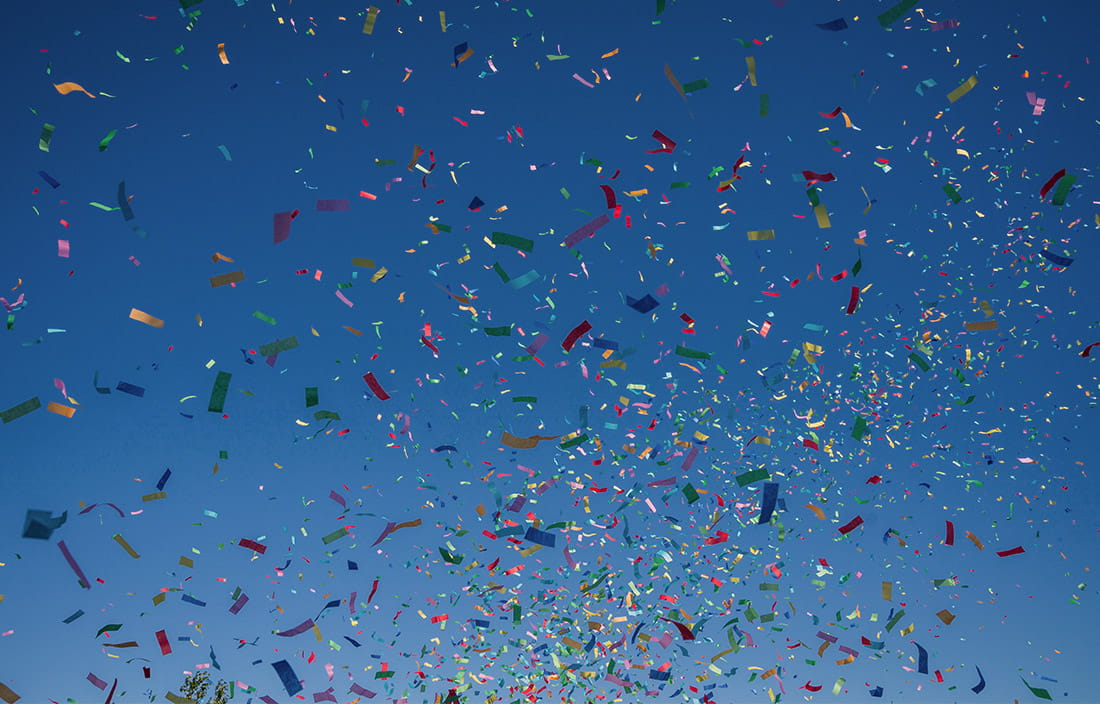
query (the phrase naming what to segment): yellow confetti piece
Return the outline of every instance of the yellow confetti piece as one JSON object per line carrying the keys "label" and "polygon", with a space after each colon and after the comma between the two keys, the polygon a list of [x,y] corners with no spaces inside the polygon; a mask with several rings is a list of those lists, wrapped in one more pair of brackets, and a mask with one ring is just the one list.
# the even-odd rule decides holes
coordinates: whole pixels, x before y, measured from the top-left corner
{"label": "yellow confetti piece", "polygon": [[969,322],[964,324],[967,331],[987,331],[996,329],[998,324],[996,320],[987,320],[985,321]]}
{"label": "yellow confetti piece", "polygon": [[362,33],[369,35],[373,33],[376,20],[379,12],[379,8],[371,6],[368,9],[366,18],[362,29]]}
{"label": "yellow confetti piece", "polygon": [[443,33],[446,33],[447,27],[446,22],[445,11],[440,10],[439,14],[441,29]]}
{"label": "yellow confetti piece", "polygon": [[760,230],[758,231],[748,231],[747,236],[748,240],[753,241],[773,240],[775,238],[775,234],[774,230]]}
{"label": "yellow confetti piece", "polygon": [[121,534],[115,534],[113,538],[130,556],[136,559],[140,558],[140,556]]}
{"label": "yellow confetti piece", "polygon": [[965,82],[948,94],[948,99],[952,104],[968,93],[977,85],[978,81],[976,74],[965,81]]}
{"label": "yellow confetti piece", "polygon": [[80,85],[74,82],[65,82],[53,85],[59,94],[66,95],[75,91],[79,91],[94,99],[96,97]]}
{"label": "yellow confetti piece", "polygon": [[817,220],[818,227],[821,229],[831,228],[831,224],[826,207],[822,204],[819,204],[812,209]]}
{"label": "yellow confetti piece", "polygon": [[160,328],[164,328],[164,321],[155,317],[136,308],[132,308],[129,315],[130,318],[139,322],[142,322],[153,327]]}
{"label": "yellow confetti piece", "polygon": [[750,83],[753,87],[757,86],[756,67],[755,57],[749,56],[745,58],[748,71]]}

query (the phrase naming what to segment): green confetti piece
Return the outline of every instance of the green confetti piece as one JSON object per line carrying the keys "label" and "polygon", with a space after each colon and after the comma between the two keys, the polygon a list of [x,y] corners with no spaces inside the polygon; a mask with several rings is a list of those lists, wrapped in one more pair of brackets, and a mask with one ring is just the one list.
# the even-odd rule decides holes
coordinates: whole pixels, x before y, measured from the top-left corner
{"label": "green confetti piece", "polygon": [[587,441],[589,438],[587,434],[582,434],[582,435],[560,444],[560,449],[568,449],[576,446],[582,443]]}
{"label": "green confetti piece", "polygon": [[886,27],[901,18],[906,12],[917,4],[917,0],[903,0],[877,17],[881,27]]}
{"label": "green confetti piece", "polygon": [[770,474],[767,469],[761,468],[749,471],[739,475],[735,478],[740,487],[744,487],[757,481],[766,480],[770,479]]}
{"label": "green confetti piece", "polygon": [[8,409],[0,412],[0,420],[5,424],[17,419],[34,411],[41,407],[41,403],[39,397],[35,397]]}
{"label": "green confetti piece", "polygon": [[451,564],[461,564],[464,558],[462,555],[455,555],[445,548],[441,547],[440,546],[439,551],[445,561]]}
{"label": "green confetti piece", "polygon": [[961,196],[955,188],[950,184],[945,184],[940,188],[944,191],[955,205],[963,200]]}
{"label": "green confetti piece", "polygon": [[207,411],[219,413],[223,412],[224,406],[232,375],[233,374],[219,370],[213,386]]}
{"label": "green confetti piece", "polygon": [[908,358],[915,364],[923,371],[929,371],[931,368],[925,360],[920,356],[914,352],[910,353]]}
{"label": "green confetti piece", "polygon": [[666,8],[666,0],[657,0],[656,5],[656,13],[658,16],[664,12]]}
{"label": "green confetti piece", "polygon": [[511,399],[515,403],[537,403],[539,399],[535,396],[516,396]]}
{"label": "green confetti piece", "polygon": [[709,81],[705,78],[683,84],[682,87],[686,95],[696,91],[709,87]]}
{"label": "green confetti piece", "polygon": [[863,267],[861,253],[858,258],[856,263],[852,266],[852,275],[855,276],[859,274]]}
{"label": "green confetti piece", "polygon": [[106,632],[116,632],[122,628],[122,624],[108,624],[97,630],[96,638]]}
{"label": "green confetti piece", "polygon": [[898,623],[905,614],[905,610],[903,609],[895,614],[887,623],[885,627],[886,630],[889,631]]}
{"label": "green confetti piece", "polygon": [[563,187],[559,189],[561,193],[565,199],[569,199],[571,197],[569,191],[565,188]]}
{"label": "green confetti piece", "polygon": [[89,205],[97,208],[106,212],[110,212],[121,209],[118,207],[110,207],[98,202],[90,202]]}
{"label": "green confetti piece", "polygon": [[686,188],[691,186],[691,182],[674,182],[670,184],[670,189]]}
{"label": "green confetti piece", "polygon": [[341,416],[336,412],[325,410],[319,410],[314,413],[314,417],[316,421],[325,420],[336,421],[341,420]]}
{"label": "green confetti piece", "polygon": [[346,526],[322,537],[322,542],[327,545],[343,537],[349,533]]}
{"label": "green confetti piece", "polygon": [[710,353],[691,349],[677,345],[675,349],[675,353],[676,355],[694,359],[709,360],[711,357]]}
{"label": "green confetti piece", "polygon": [[319,405],[319,398],[318,387],[305,387],[305,396],[306,408]]}
{"label": "green confetti piece", "polygon": [[263,313],[259,311],[255,311],[252,315],[256,318],[272,325],[276,325],[276,319]]}
{"label": "green confetti piece", "polygon": [[510,277],[506,273],[499,263],[493,263],[493,269],[498,275],[504,283],[508,283],[510,281]]}
{"label": "green confetti piece", "polygon": [[1026,681],[1021,678],[1025,685],[1031,692],[1035,696],[1041,698],[1041,699],[1052,700],[1052,698],[1048,690],[1041,688],[1036,688],[1029,685]]}
{"label": "green confetti piece", "polygon": [[699,500],[700,497],[696,489],[689,483],[683,487],[682,491],[686,498],[689,504],[692,504]]}
{"label": "green confetti piece", "polygon": [[107,134],[99,143],[98,148],[99,151],[102,152],[106,151],[110,142],[111,142],[117,133],[117,129],[111,129]]}
{"label": "green confetti piece", "polygon": [[485,327],[484,330],[487,335],[494,336],[511,336],[511,325],[505,325],[507,326],[491,327]]}
{"label": "green confetti piece", "polygon": [[855,423],[852,434],[852,437],[858,441],[861,441],[867,429],[867,421],[861,416],[856,416]]}
{"label": "green confetti piece", "polygon": [[51,141],[55,126],[49,123],[45,123],[40,134],[39,149],[45,152],[49,152],[50,141]]}
{"label": "green confetti piece", "polygon": [[298,347],[299,343],[296,335],[291,337],[281,340],[263,345],[259,347],[259,354],[265,357],[278,354]]}
{"label": "green confetti piece", "polygon": [[491,240],[494,244],[501,245],[511,246],[523,251],[532,252],[535,244],[532,240],[511,234],[499,232],[493,232]]}
{"label": "green confetti piece", "polygon": [[1059,180],[1052,199],[1052,204],[1059,206],[1064,205],[1071,188],[1077,179],[1075,176],[1068,175]]}
{"label": "green confetti piece", "polygon": [[759,101],[759,117],[765,117],[769,114],[770,108],[770,98],[768,94],[761,94]]}

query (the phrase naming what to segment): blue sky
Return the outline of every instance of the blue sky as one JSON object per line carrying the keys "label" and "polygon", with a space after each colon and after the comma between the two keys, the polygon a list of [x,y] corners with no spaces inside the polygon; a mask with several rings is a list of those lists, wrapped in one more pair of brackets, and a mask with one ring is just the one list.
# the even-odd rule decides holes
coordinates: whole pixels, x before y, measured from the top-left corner
{"label": "blue sky", "polygon": [[[0,643],[0,693],[29,702],[100,701],[165,701],[190,671],[233,682],[234,701],[550,701],[1091,701],[1089,624],[1096,619],[1090,557],[1100,553],[1089,427],[1096,427],[1096,277],[1098,198],[1094,191],[1097,79],[1089,52],[1096,11],[1019,2],[924,5],[869,2],[451,3],[394,2],[369,9],[341,2],[42,3],[11,8],[5,43],[5,254],[0,260],[3,441]],[[28,510],[67,520],[25,538]],[[566,247],[567,236],[593,222],[593,233]]]}

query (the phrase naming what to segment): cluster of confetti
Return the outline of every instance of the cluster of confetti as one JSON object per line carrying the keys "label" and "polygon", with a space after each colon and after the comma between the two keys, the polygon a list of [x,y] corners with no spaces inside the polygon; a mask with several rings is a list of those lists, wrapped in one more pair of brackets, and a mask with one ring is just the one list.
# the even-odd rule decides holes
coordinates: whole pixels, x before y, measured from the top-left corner
{"label": "cluster of confetti", "polygon": [[557,702],[1088,701],[1097,696],[1088,674],[1097,485],[1088,476],[1096,418],[1099,195],[1093,186],[1096,80],[1087,52],[1096,11],[1031,3],[803,2],[398,2],[366,7],[333,1],[178,0],[178,4],[126,2],[25,9],[9,53],[5,256],[0,258],[4,539],[0,564],[0,698],[5,702],[180,702],[184,675],[204,671],[229,683],[232,701],[473,704]]}

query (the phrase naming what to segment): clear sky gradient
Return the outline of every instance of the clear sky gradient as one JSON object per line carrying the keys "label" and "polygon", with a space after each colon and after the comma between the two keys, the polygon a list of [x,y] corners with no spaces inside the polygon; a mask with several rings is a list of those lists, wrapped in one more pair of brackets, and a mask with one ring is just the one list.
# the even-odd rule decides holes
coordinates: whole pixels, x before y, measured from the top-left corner
{"label": "clear sky gradient", "polygon": [[1096,508],[1098,315],[1097,67],[1092,3],[921,3],[863,0],[390,2],[218,0],[77,2],[45,0],[5,8],[0,343],[0,697],[35,702],[167,702],[189,671],[232,681],[234,702],[428,702],[472,704],[558,702],[1094,702]]}

